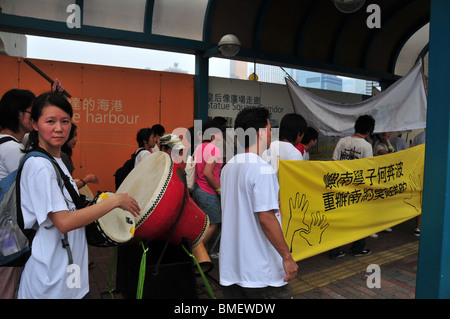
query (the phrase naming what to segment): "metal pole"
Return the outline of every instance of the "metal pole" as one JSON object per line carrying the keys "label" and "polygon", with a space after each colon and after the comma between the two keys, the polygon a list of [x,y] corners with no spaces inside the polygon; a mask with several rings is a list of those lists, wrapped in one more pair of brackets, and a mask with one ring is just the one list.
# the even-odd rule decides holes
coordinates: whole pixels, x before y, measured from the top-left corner
{"label": "metal pole", "polygon": [[450,145],[449,141],[450,135],[450,83],[448,79],[448,70],[450,70],[450,61],[447,56],[450,51],[450,20],[448,16],[450,9],[450,0],[431,0],[430,32],[429,73],[426,145],[421,230],[416,289],[416,298],[425,299],[445,299],[450,298],[450,196],[449,188],[450,182]]}

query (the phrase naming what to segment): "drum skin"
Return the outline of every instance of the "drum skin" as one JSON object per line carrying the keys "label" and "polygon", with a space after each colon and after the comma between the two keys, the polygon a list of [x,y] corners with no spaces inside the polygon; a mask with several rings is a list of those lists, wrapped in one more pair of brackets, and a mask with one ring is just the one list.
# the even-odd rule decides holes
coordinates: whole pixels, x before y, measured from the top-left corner
{"label": "drum skin", "polygon": [[[127,243],[133,238],[135,230],[135,221],[133,215],[129,212],[119,208],[116,208],[85,227],[87,241],[89,245],[100,247],[109,247],[116,246]],[[115,195],[114,193],[108,192],[103,192],[94,198],[91,204],[95,204],[107,198]]]}
{"label": "drum skin", "polygon": [[180,164],[174,163],[167,153],[160,151],[148,156],[134,168],[120,186],[116,193],[127,193],[136,200],[141,208],[140,216],[135,219],[136,228],[135,237],[145,238],[150,241],[167,240],[183,204],[183,211],[174,233],[171,239],[171,243],[181,245],[183,237],[187,238],[193,247],[197,246],[202,240],[209,225],[209,220],[207,216],[193,201],[188,192],[184,182],[184,172]]}

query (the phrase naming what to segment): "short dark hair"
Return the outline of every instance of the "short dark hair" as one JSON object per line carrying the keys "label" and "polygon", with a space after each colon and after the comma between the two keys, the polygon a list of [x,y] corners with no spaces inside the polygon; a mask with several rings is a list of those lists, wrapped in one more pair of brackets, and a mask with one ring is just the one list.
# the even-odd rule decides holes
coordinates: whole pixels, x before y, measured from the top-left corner
{"label": "short dark hair", "polygon": [[55,106],[61,109],[72,117],[73,115],[73,110],[71,105],[65,97],[59,93],[55,92],[49,92],[39,95],[33,102],[31,112],[31,118],[37,123],[42,113],[43,108],[47,106]]}
{"label": "short dark hair", "polygon": [[144,141],[148,141],[148,140],[154,133],[154,131],[150,128],[143,128],[138,131],[136,139],[137,142],[139,147],[144,147],[145,145]]}
{"label": "short dark hair", "polygon": [[369,134],[370,136],[373,132],[375,127],[375,120],[372,116],[368,115],[363,115],[358,117],[354,125],[355,133],[359,133],[364,135]]}
{"label": "short dark hair", "polygon": [[318,131],[311,127],[308,127],[302,139],[301,143],[304,144],[308,144],[311,140],[315,140],[318,139]]}
{"label": "short dark hair", "polygon": [[160,124],[156,124],[154,125],[153,125],[151,129],[152,129],[155,135],[163,136],[165,132],[165,128]]}
{"label": "short dark hair", "polygon": [[213,134],[216,134],[222,132],[226,129],[226,126],[224,126],[218,121],[214,118],[215,119],[209,120],[202,126],[202,135],[203,141],[210,141]]}
{"label": "short dark hair", "polygon": [[8,129],[15,133],[17,133],[19,129],[19,113],[24,112],[31,106],[33,101],[35,98],[35,94],[28,90],[15,89],[11,89],[5,93],[2,97],[0,101],[0,127],[3,129]]}
{"label": "short dark hair", "polygon": [[303,116],[299,114],[295,113],[290,113],[285,115],[284,115],[280,123],[279,134],[279,140],[287,140],[293,144],[296,140],[298,135],[303,135],[307,128],[307,123]]}
{"label": "short dark hair", "polygon": [[241,129],[247,134],[238,134],[237,138],[240,144],[246,148],[256,143],[256,135],[251,132],[247,132],[248,129],[253,130],[257,133],[259,129],[266,127],[271,115],[269,111],[265,108],[261,107],[257,107],[255,108],[247,108],[240,111],[237,116],[235,120],[234,129]]}

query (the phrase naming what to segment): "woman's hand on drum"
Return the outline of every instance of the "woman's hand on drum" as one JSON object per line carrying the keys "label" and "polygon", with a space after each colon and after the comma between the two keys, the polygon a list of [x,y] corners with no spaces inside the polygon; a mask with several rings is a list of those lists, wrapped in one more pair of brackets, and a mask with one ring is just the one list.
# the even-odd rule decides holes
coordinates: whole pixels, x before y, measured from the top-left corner
{"label": "woman's hand on drum", "polygon": [[115,197],[118,201],[118,207],[119,207],[130,212],[134,217],[137,217],[140,213],[140,208],[136,200],[130,196],[126,193],[120,193],[115,196],[111,197],[113,198]]}

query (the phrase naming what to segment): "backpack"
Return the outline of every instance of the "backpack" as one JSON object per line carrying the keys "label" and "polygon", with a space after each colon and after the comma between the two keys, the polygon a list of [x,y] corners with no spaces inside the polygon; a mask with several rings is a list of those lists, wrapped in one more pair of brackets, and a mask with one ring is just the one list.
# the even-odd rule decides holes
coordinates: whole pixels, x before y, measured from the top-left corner
{"label": "backpack", "polygon": [[140,152],[144,150],[145,149],[141,148],[138,151],[132,154],[130,159],[129,159],[124,163],[122,167],[118,168],[113,176],[115,177],[115,183],[116,191],[128,175],[131,172],[135,165],[135,160],[137,156]]}
{"label": "backpack", "polygon": [[[0,181],[0,267],[19,267],[24,266],[31,254],[31,244],[38,227],[37,223],[30,229],[25,229],[23,217],[20,202],[20,179],[23,166],[26,160],[31,157],[43,157],[50,161],[54,166],[59,184],[62,188],[63,183],[67,188],[70,183],[69,177],[65,175],[57,163],[47,152],[42,149],[37,149],[25,154],[21,160],[17,169],[12,172]],[[68,244],[67,233],[62,240],[63,247],[67,250],[69,258],[69,264],[73,263],[70,247]]]}

